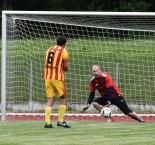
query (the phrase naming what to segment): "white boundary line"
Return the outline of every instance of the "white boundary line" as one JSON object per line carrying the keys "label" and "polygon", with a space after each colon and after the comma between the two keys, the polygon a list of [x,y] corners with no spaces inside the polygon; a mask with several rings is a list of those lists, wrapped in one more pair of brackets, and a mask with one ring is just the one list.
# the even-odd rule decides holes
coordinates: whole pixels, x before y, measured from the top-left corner
{"label": "white boundary line", "polygon": [[[46,114],[42,113],[6,113],[6,116],[43,116]],[[66,113],[65,116],[102,116],[99,114],[91,114],[87,113],[89,114],[83,113]],[[151,116],[155,116],[155,114],[139,114],[139,116],[145,116],[150,117]],[[123,114],[112,114],[112,116],[126,116]],[[58,116],[58,113],[52,113],[52,116]],[[1,112],[0,114],[1,116]]]}

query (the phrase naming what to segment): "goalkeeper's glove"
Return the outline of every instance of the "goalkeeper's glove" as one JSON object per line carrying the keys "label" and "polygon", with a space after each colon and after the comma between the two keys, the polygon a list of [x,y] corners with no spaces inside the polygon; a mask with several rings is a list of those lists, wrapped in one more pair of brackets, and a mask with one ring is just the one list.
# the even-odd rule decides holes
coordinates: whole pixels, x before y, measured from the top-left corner
{"label": "goalkeeper's glove", "polygon": [[110,101],[107,101],[106,107],[110,107],[111,103]]}
{"label": "goalkeeper's glove", "polygon": [[89,107],[90,105],[91,104],[87,104],[83,107],[82,111],[83,110],[82,112],[86,111]]}

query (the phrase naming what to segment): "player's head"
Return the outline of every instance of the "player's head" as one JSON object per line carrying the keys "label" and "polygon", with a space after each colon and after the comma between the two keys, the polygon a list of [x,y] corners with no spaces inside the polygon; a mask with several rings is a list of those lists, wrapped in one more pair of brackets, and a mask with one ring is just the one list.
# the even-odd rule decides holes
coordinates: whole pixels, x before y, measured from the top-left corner
{"label": "player's head", "polygon": [[99,66],[97,65],[93,65],[92,68],[92,74],[96,77],[100,77],[101,75],[101,71]]}
{"label": "player's head", "polygon": [[66,44],[67,40],[64,36],[59,36],[57,39],[57,45],[62,46],[64,46]]}

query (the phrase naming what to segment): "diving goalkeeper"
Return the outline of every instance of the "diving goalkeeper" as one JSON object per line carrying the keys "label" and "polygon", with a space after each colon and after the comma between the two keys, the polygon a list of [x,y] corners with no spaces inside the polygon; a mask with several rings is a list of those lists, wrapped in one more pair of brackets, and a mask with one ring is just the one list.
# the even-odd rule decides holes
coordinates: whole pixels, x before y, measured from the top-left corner
{"label": "diving goalkeeper", "polygon": [[[101,71],[99,66],[98,65],[94,65],[93,67],[92,65],[92,71],[93,77],[90,82],[90,94],[88,98],[86,106],[84,106],[83,111],[83,112],[87,110],[89,107],[92,102],[92,105],[100,112],[102,108],[106,107],[110,107],[111,103],[112,104],[116,106],[126,115],[137,121],[142,122],[146,122],[141,118],[140,118],[138,114],[132,111],[128,106],[126,102],[119,89],[115,84],[112,79],[110,75],[105,72],[103,72]],[[96,90],[98,90],[101,96],[102,97],[96,98],[94,101],[95,91]]]}

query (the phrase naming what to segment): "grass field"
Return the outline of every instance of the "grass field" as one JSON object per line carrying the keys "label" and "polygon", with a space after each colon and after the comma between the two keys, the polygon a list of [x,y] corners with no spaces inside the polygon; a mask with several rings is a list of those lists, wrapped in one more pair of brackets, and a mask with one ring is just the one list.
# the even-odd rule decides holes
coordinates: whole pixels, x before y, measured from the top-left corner
{"label": "grass field", "polygon": [[154,145],[155,143],[155,136],[154,138],[155,130],[154,123],[122,123],[114,122],[110,123],[104,122],[94,122],[88,121],[90,122],[82,121],[71,121],[67,122],[71,125],[70,129],[63,128],[59,128],[56,126],[56,122],[53,122],[54,128],[52,129],[44,129],[43,127],[44,123],[41,121],[21,121],[19,122],[1,122],[0,125],[0,145]]}

